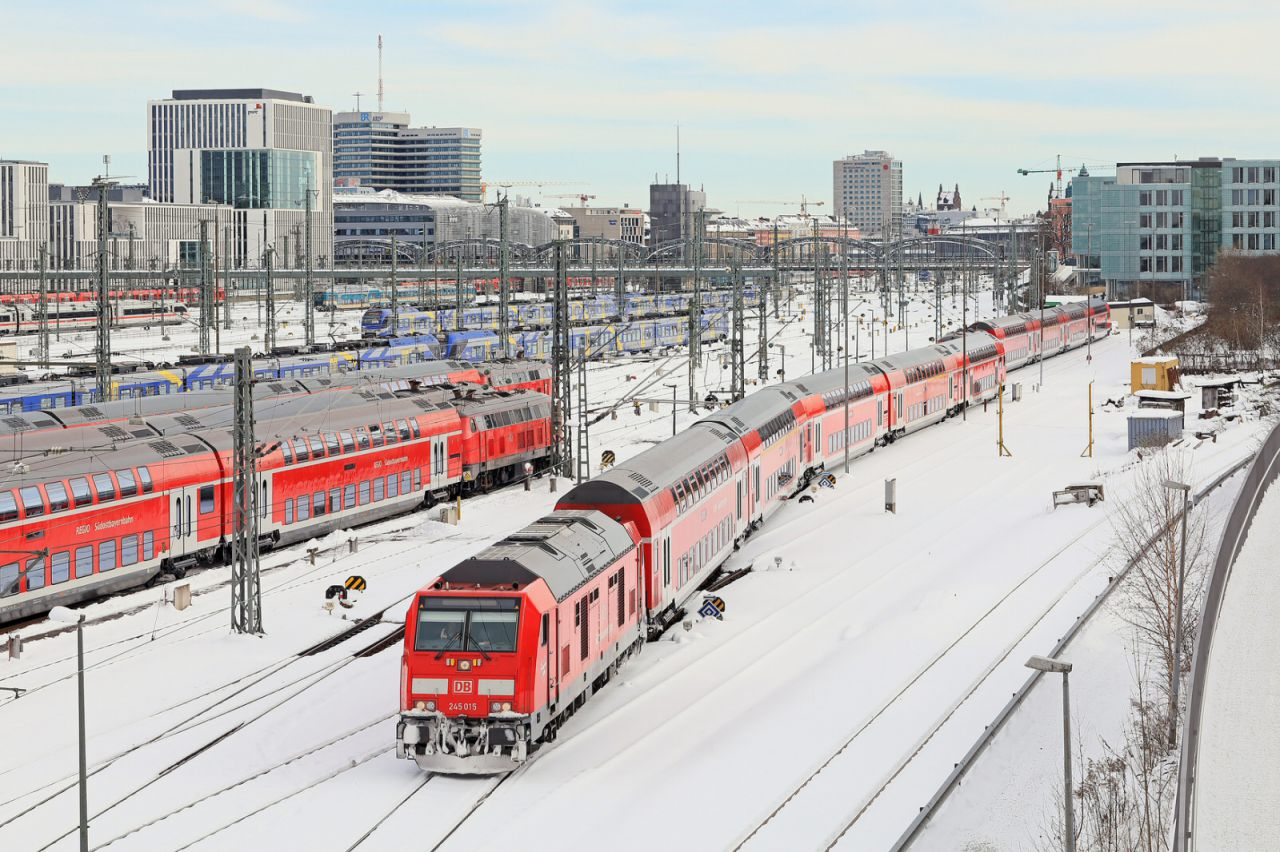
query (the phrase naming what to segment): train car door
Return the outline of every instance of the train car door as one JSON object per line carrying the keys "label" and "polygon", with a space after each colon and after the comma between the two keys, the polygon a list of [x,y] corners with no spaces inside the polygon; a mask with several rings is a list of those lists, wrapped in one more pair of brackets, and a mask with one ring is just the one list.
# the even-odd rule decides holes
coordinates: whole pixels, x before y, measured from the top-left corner
{"label": "train car door", "polygon": [[184,556],[197,550],[198,528],[198,496],[199,486],[193,485],[171,491],[170,526],[170,542],[171,558]]}

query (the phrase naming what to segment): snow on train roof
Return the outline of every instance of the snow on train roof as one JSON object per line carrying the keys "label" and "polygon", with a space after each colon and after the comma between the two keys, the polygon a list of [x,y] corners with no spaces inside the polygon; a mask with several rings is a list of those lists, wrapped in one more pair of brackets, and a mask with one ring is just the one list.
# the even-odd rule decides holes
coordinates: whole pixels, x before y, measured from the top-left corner
{"label": "snow on train roof", "polygon": [[766,387],[725,408],[702,419],[698,423],[717,423],[732,429],[740,435],[745,435],[777,416],[791,410],[793,404],[801,398],[799,393],[792,387],[793,383]]}
{"label": "snow on train roof", "polygon": [[[844,367],[843,366],[808,376],[790,383],[806,394],[824,394],[836,390],[843,390],[846,384]],[[851,387],[882,375],[879,369],[869,363],[862,362],[849,364],[848,383]]]}
{"label": "snow on train roof", "polygon": [[539,579],[544,580],[557,600],[563,600],[601,571],[614,565],[616,561],[634,547],[634,541],[623,526],[597,510],[559,510],[555,514],[544,517],[444,572],[439,579],[451,585],[503,586],[511,588],[517,583],[523,588]]}
{"label": "snow on train roof", "polygon": [[701,465],[718,457],[738,442],[738,438],[721,424],[702,420],[693,427],[669,438],[570,490],[562,500],[567,504],[579,503],[602,505],[642,502],[662,489],[668,488]]}

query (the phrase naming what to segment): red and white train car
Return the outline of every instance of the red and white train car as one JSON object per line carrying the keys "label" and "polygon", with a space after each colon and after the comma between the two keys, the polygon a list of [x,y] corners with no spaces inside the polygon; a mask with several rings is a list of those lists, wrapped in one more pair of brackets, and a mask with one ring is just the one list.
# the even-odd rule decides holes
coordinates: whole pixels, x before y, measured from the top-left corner
{"label": "red and white train car", "polygon": [[[0,489],[0,623],[144,583],[162,571],[179,575],[197,561],[210,561],[225,555],[233,530],[232,505],[231,434],[227,428],[209,428],[119,443],[110,451],[36,456],[15,466],[8,486]],[[548,398],[529,392],[485,392],[463,401],[441,392],[400,397],[366,390],[353,403],[258,421],[259,535],[267,546],[305,540],[324,533],[407,511],[429,499],[458,494],[469,468],[485,472],[480,488],[504,480],[530,460],[541,466],[548,451],[550,428]],[[483,458],[470,459],[468,439],[485,448]],[[489,420],[491,413],[511,415]]]}

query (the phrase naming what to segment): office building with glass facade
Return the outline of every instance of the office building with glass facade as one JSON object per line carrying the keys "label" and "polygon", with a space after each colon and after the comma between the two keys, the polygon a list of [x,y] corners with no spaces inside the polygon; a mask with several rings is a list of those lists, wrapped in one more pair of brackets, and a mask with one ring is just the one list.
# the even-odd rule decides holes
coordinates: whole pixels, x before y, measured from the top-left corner
{"label": "office building with glass facade", "polygon": [[38,267],[41,248],[48,237],[49,219],[48,196],[48,167],[45,163],[16,160],[0,160],[0,269],[34,269]]}
{"label": "office building with glass facade", "polygon": [[482,201],[481,166],[481,130],[477,128],[453,127],[410,127],[409,113],[360,111],[335,113],[333,128],[333,175],[335,186],[358,187],[415,194],[456,197],[468,201]]}
{"label": "office building with glass facade", "polygon": [[1222,250],[1253,254],[1275,253],[1280,245],[1280,160],[1248,160],[1202,158],[1195,160],[1117,164],[1115,176],[1099,176],[1082,173],[1072,181],[1071,252],[1085,265],[1098,270],[1112,297],[1145,295],[1157,300],[1184,292],[1189,296],[1202,295],[1206,278]]}
{"label": "office building with glass facade", "polygon": [[[150,197],[161,202],[184,204],[223,204],[232,208],[231,263],[238,268],[261,267],[268,249],[275,250],[278,264],[296,264],[305,234],[306,194],[312,192],[312,259],[323,266],[332,256],[332,110],[315,104],[310,96],[269,89],[174,90],[171,98],[148,103],[148,181]],[[293,247],[285,258],[286,241]]]}

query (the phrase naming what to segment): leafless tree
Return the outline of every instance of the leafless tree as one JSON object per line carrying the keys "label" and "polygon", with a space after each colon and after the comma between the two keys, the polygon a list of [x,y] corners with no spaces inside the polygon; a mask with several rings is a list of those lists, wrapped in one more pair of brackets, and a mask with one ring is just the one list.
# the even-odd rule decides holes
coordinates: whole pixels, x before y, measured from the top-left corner
{"label": "leafless tree", "polygon": [[1178,632],[1177,600],[1181,558],[1182,531],[1181,526],[1182,494],[1163,485],[1166,481],[1187,482],[1190,474],[1190,454],[1176,448],[1167,448],[1148,457],[1138,469],[1133,493],[1122,504],[1113,517],[1117,555],[1125,565],[1132,565],[1130,575],[1117,594],[1115,606],[1119,615],[1135,629],[1140,648],[1155,661],[1160,688],[1167,703],[1172,692],[1174,677],[1181,677],[1189,667],[1196,629],[1199,602],[1212,549],[1207,537],[1205,511],[1194,508],[1188,512],[1186,534],[1186,575],[1183,596],[1181,673],[1174,673],[1174,650]]}

